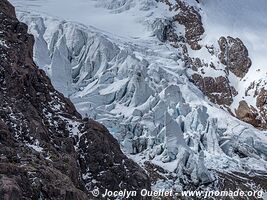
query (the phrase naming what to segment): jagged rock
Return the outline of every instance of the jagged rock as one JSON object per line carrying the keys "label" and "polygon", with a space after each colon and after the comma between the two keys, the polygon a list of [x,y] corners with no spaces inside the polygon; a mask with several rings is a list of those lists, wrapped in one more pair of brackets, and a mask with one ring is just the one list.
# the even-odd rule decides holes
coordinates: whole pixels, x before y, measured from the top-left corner
{"label": "jagged rock", "polygon": [[174,6],[174,10],[179,10],[179,13],[175,16],[174,17],[174,21],[176,21],[180,24],[185,26],[185,36],[188,43],[193,50],[197,50],[201,49],[201,47],[198,43],[201,39],[200,40],[201,35],[205,32],[202,22],[200,14],[196,11],[194,7],[186,4],[185,2],[178,0],[176,0],[177,4]]}
{"label": "jagged rock", "polygon": [[8,1],[4,1],[2,2],[1,3],[1,12],[7,15],[8,15],[13,18],[16,18],[15,9]]}
{"label": "jagged rock", "polygon": [[234,96],[238,94],[234,87],[230,86],[229,80],[225,77],[221,76],[215,78],[211,77],[204,77],[204,79],[201,75],[197,74],[193,74],[192,77],[192,81],[204,94],[208,96],[211,101],[217,104],[222,105],[231,105]]}
{"label": "jagged rock", "polygon": [[251,124],[256,127],[258,127],[261,123],[261,121],[257,118],[258,116],[257,111],[255,109],[248,105],[246,101],[240,101],[237,110],[235,112],[237,117],[243,121],[247,122],[247,123]]}
{"label": "jagged rock", "polygon": [[257,118],[261,120],[261,123],[257,126],[259,126],[265,129],[267,128],[267,109],[266,104],[267,106],[267,90],[263,88],[262,88],[258,94],[258,95],[256,99],[256,105],[259,111],[260,111],[259,114],[260,116]]}
{"label": "jagged rock", "polygon": [[256,106],[261,109],[262,108],[265,106],[266,106],[267,102],[267,90],[266,90],[263,88],[262,88],[257,97],[256,102]]}
{"label": "jagged rock", "polygon": [[[40,63],[47,59],[47,73],[52,62],[64,63],[60,67],[64,73],[71,71],[61,85],[72,82],[70,90],[66,95],[73,94],[71,98],[83,115],[93,117],[104,123],[120,142],[126,153],[133,154],[133,158],[162,166],[174,178],[169,182],[167,175],[166,185],[176,188],[187,189],[212,188],[215,184],[208,169],[225,170],[243,170],[245,174],[259,168],[266,172],[264,153],[256,150],[255,145],[265,137],[263,133],[241,122],[209,102],[201,92],[192,84],[188,80],[193,73],[199,73],[210,92],[222,91],[221,95],[231,90],[228,79],[235,85],[241,83],[238,77],[232,75],[228,77],[226,67],[220,63],[217,57],[219,50],[215,41],[207,35],[202,35],[205,39],[200,43],[211,42],[214,48],[203,48],[199,51],[188,49],[184,31],[185,26],[181,26],[172,18],[182,10],[168,12],[160,1],[132,1],[126,6],[125,1],[107,0],[95,3],[111,9],[106,12],[115,14],[127,10],[127,14],[133,11],[139,14],[138,10],[146,3],[154,2],[158,7],[138,15],[138,21],[147,26],[155,22],[154,33],[162,41],[158,42],[152,37],[130,39],[126,37],[120,38],[107,32],[102,34],[100,30],[48,17],[43,15],[21,12],[20,18],[31,26],[31,32],[43,42],[37,43],[35,53],[41,50],[49,54],[40,54],[34,59],[43,67]],[[89,180],[86,188],[92,188],[96,185],[101,186],[99,181],[103,178],[87,173],[87,164],[94,172],[98,169],[98,165],[91,161],[114,167],[109,173],[107,185],[111,187],[111,183],[119,180],[112,176],[118,172],[112,163],[113,155],[100,155],[96,152],[96,156],[87,155],[79,158],[83,164],[83,180]],[[177,131],[168,129],[164,121],[164,115],[167,111],[172,122],[178,123],[179,137],[183,137],[188,148],[178,147],[169,144],[180,144],[176,136]],[[88,143],[101,140],[106,141],[101,134],[105,130],[95,124],[99,138],[91,142],[89,133],[81,136],[75,136],[75,142],[80,147],[87,148]],[[205,3],[196,6],[195,1],[182,1],[187,5],[193,5],[195,11],[205,15],[203,8]],[[214,102],[230,102],[230,92],[225,99],[216,96]],[[114,149],[107,144],[99,149],[104,152],[114,152]],[[135,185],[139,185],[142,176],[136,176]],[[60,120],[60,129],[64,131],[64,123]],[[57,64],[53,64],[54,72],[57,68]],[[223,82],[224,86],[218,85],[218,81]],[[241,148],[237,147],[242,143],[246,144]],[[170,134],[166,138],[166,128]],[[166,39],[167,46],[161,43]],[[70,67],[72,70],[65,70],[64,67]],[[188,64],[194,66],[193,72]],[[175,7],[177,1],[171,1]],[[200,58],[191,58],[192,54]],[[78,126],[80,130],[84,130],[83,126]],[[106,162],[97,158],[106,158]],[[173,46],[178,48],[171,48],[169,44]],[[250,138],[254,138],[253,143]]]}
{"label": "jagged rock", "polygon": [[[96,185],[103,193],[106,188],[110,188],[110,190],[114,190],[118,189],[118,184],[122,188],[124,188],[130,191],[133,188],[139,188],[140,191],[142,187],[149,188],[149,179],[147,175],[143,173],[142,169],[132,161],[122,154],[117,142],[109,133],[107,129],[102,125],[97,123],[92,120],[88,120],[90,121],[83,127],[81,131],[86,133],[80,137],[79,145],[79,162],[81,166],[81,170],[83,174],[88,176],[86,180],[87,184],[86,185],[89,191],[94,189]],[[92,184],[95,180],[96,184]],[[98,173],[101,172],[101,175]]]}
{"label": "jagged rock", "polygon": [[[250,190],[250,183],[251,185],[252,183],[255,188],[262,188],[266,187],[266,178],[267,174],[265,173],[256,173],[256,177],[250,177],[250,175],[238,172],[230,172],[226,173],[218,172],[218,184],[220,188],[225,191],[243,190],[244,191]],[[261,191],[254,196],[249,198],[250,199],[256,200],[260,198],[262,198],[262,196]],[[234,198],[239,200],[248,199],[243,197],[238,197]],[[223,200],[227,200],[227,196],[226,198],[222,198]]]}
{"label": "jagged rock", "polygon": [[[198,42],[200,41],[202,36],[204,32],[203,23],[202,25],[201,17],[197,10],[192,6],[188,5],[186,2],[178,0],[174,3],[167,0],[159,0],[169,6],[169,10],[179,14],[174,15],[170,21],[164,23],[158,20],[154,25],[155,33],[158,38],[163,42],[167,41],[171,43],[174,47],[178,48],[180,46],[179,43],[182,42],[184,43],[187,42],[193,50],[197,50],[202,49]],[[185,26],[185,37],[176,33],[175,27],[175,23]]]}
{"label": "jagged rock", "polygon": [[90,191],[96,187],[114,190],[126,189],[137,190],[145,188],[150,189],[150,181],[147,175],[140,167],[121,152],[118,142],[111,136],[105,127],[92,120],[83,120],[71,102],[60,93],[54,89],[49,79],[42,70],[37,68],[32,58],[34,41],[33,36],[27,33],[27,26],[16,19],[13,7],[5,0],[1,0],[0,5],[0,25],[1,33],[0,38],[5,45],[0,45],[0,54],[5,56],[1,58],[0,68],[1,72],[0,93],[0,197],[6,199],[92,199]]}
{"label": "jagged rock", "polygon": [[243,78],[247,73],[251,65],[252,64],[248,54],[248,51],[246,47],[240,39],[238,38],[235,39],[229,36],[227,38],[223,37],[220,38],[218,42],[220,47],[221,53],[219,54],[219,58],[222,64],[226,65],[227,69],[233,73],[238,77]]}
{"label": "jagged rock", "polygon": [[266,120],[267,122],[267,117],[266,119],[267,114],[266,103],[267,96],[267,92],[264,88],[258,89],[260,88],[254,88],[255,85],[253,84],[248,88],[247,92],[247,94],[250,89],[255,89],[254,96],[256,99],[256,108],[252,107],[253,106],[248,105],[248,103],[244,101],[239,102],[239,105],[236,111],[236,116],[243,121],[249,123],[257,128],[264,129],[266,129],[267,125]]}

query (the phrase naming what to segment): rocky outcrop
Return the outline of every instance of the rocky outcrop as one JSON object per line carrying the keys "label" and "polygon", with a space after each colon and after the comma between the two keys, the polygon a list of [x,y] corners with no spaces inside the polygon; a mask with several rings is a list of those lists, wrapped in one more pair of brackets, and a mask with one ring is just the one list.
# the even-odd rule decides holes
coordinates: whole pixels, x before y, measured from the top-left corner
{"label": "rocky outcrop", "polygon": [[262,128],[266,130],[267,128],[267,90],[265,88],[261,88],[257,93],[258,93],[258,95],[256,99],[256,105],[259,111],[258,114],[259,114],[258,119],[261,123],[258,125]]}
{"label": "rocky outcrop", "polygon": [[[188,64],[192,70],[198,72],[201,67],[202,72],[197,73],[193,73],[191,77],[193,82],[204,94],[208,96],[211,101],[217,104],[221,105],[230,106],[233,102],[233,97],[237,95],[238,93],[234,87],[230,85],[229,78],[229,72],[231,72],[235,75],[240,78],[244,77],[248,71],[251,65],[251,61],[248,55],[247,49],[241,40],[238,38],[235,39],[229,36],[227,38],[221,37],[218,42],[220,47],[220,51],[218,57],[220,61],[225,67],[225,76],[211,77],[206,76],[202,68],[204,66],[208,64],[203,63],[198,59],[187,58],[191,62]],[[209,67],[214,68],[212,69],[217,70],[212,62]],[[208,50],[211,51],[214,56],[214,48]],[[243,119],[244,117],[238,116],[239,119]]]}
{"label": "rocky outcrop", "polygon": [[[258,83],[252,82],[250,86],[242,90],[236,91],[246,83],[245,77],[251,68],[252,64],[246,44],[239,38],[234,38],[230,36],[221,36],[215,43],[201,46],[199,42],[205,30],[202,20],[203,13],[201,8],[205,3],[200,1],[190,2],[179,0],[172,1],[168,0],[158,0],[158,2],[166,4],[170,11],[172,16],[165,19],[156,19],[152,27],[157,38],[162,42],[166,42],[177,49],[177,56],[183,60],[188,74],[189,80],[197,86],[210,101],[227,109],[231,115],[235,115],[239,119],[251,124],[256,128],[263,129],[267,129],[266,109],[266,105],[265,101],[266,97],[266,78],[261,75],[261,79],[255,78]],[[248,105],[250,100],[246,99],[249,93],[256,93],[252,96],[257,99],[256,105]],[[233,98],[239,94],[245,101],[237,102],[233,102],[239,98]],[[232,110],[228,107],[234,104],[240,106]],[[257,74],[261,71],[258,65],[259,68],[255,70]]]}
{"label": "rocky outcrop", "polygon": [[[221,64],[217,58],[218,50],[216,45],[209,50],[214,52],[211,61],[215,64],[211,67],[196,50],[196,56],[201,56],[192,61],[195,71],[185,65],[184,52],[166,45],[159,45],[154,39],[140,42],[126,39],[121,41],[108,34],[102,34],[91,27],[86,27],[40,15],[23,12],[19,14],[22,20],[31,25],[31,31],[39,42],[35,46],[35,58],[38,63],[48,60],[47,69],[52,66],[51,75],[57,80],[66,79],[72,86],[68,91],[73,94],[71,98],[81,112],[102,122],[114,133],[127,153],[145,165],[146,169],[150,174],[153,184],[153,188],[188,189],[207,188],[211,189],[217,181],[212,169],[223,172],[233,170],[245,173],[253,173],[255,169],[266,171],[265,163],[266,157],[264,134],[248,125],[239,121],[209,102],[193,84],[188,81],[189,72],[198,73],[202,78],[206,78],[206,90],[219,97],[215,90],[221,91],[220,81],[230,85],[225,76],[225,66]],[[105,179],[105,187],[113,188],[121,180],[115,175],[122,176],[119,170],[123,170],[120,163],[125,163],[126,173],[131,165],[130,161],[118,156],[118,149],[114,147],[116,141],[105,137],[107,130],[102,126],[93,122],[73,124],[67,121],[66,126],[70,128],[76,145],[82,178],[86,189],[97,187],[103,190],[103,179]],[[168,21],[159,19],[159,24],[155,24],[159,31],[155,33],[161,41],[165,41],[164,33],[176,27],[169,26],[165,28],[164,24],[170,25]],[[131,186],[140,185],[143,175],[138,173],[134,173]],[[62,70],[69,69],[68,77],[58,72],[58,64]],[[127,188],[129,178],[125,178],[122,184]],[[185,39],[177,44],[188,46]],[[199,52],[208,53],[204,47]],[[104,176],[99,176],[98,170],[102,172]],[[171,44],[175,44],[176,39],[171,42],[167,39]],[[192,54],[192,50],[188,49],[188,54]],[[109,0],[110,4],[118,2]],[[136,171],[132,166],[130,172]],[[39,54],[47,51],[47,55]],[[178,28],[184,29],[177,24]],[[214,79],[223,76],[218,80]]]}
{"label": "rocky outcrop", "polygon": [[[215,77],[210,77],[205,74],[203,67],[210,67],[216,70],[216,66],[212,63],[204,63],[198,58],[191,58],[186,47],[185,43],[188,43],[193,50],[198,50],[202,47],[198,44],[204,32],[201,16],[195,7],[188,5],[186,2],[177,0],[174,4],[167,0],[168,1],[162,1],[169,6],[170,10],[178,13],[173,17],[172,21],[157,22],[157,27],[155,33],[162,42],[168,41],[173,46],[180,49],[184,58],[186,67],[190,68],[195,72],[191,74],[191,81],[214,103],[219,105],[230,106],[233,101],[233,97],[237,95],[237,91],[230,83],[228,79],[228,75]],[[231,49],[228,53],[231,58],[231,66],[229,66],[229,70],[236,74],[240,75],[242,70],[248,72],[239,66],[251,64],[246,48],[241,40],[228,37],[229,39],[235,45],[231,45]],[[176,22],[184,26],[185,28],[185,35],[179,35],[174,27]],[[222,58],[228,46],[223,48],[223,36],[219,42],[221,48],[220,59],[222,63],[227,64]],[[210,54],[214,56],[214,47],[207,48]],[[239,57],[235,56],[239,55]]]}
{"label": "rocky outcrop", "polygon": [[218,42],[220,47],[221,53],[220,51],[219,58],[221,62],[221,63],[225,65],[227,69],[233,73],[238,77],[242,78],[245,76],[249,69],[252,63],[248,55],[248,51],[246,47],[243,43],[239,38],[235,38],[235,39],[229,36],[227,38],[223,37],[220,38]]}
{"label": "rocky outcrop", "polygon": [[[244,191],[251,191],[251,185],[253,185],[253,188],[266,188],[266,182],[267,174],[265,173],[259,173],[255,172],[255,176],[253,178],[249,175],[238,172],[224,173],[218,172],[218,185],[221,189],[219,190],[226,191],[235,191],[239,190]],[[239,196],[235,197],[235,199],[240,200],[248,199],[253,200],[262,199],[263,197],[263,191],[257,190],[255,190],[255,195],[249,197],[245,196]],[[229,199],[229,197],[223,197],[219,199],[225,200]]]}
{"label": "rocky outcrop", "polygon": [[266,107],[267,99],[267,90],[261,87],[257,87],[260,85],[255,83],[254,81],[249,87],[247,91],[246,92],[246,96],[247,96],[251,95],[249,94],[250,90],[254,90],[254,92],[253,96],[256,100],[256,107],[254,107],[250,105],[245,101],[244,100],[239,102],[239,106],[235,112],[237,117],[243,121],[253,125],[254,127],[265,130],[267,127],[267,111]]}
{"label": "rocky outcrop", "polygon": [[193,50],[197,50],[201,49],[201,47],[198,43],[201,39],[201,37],[203,34],[205,30],[204,30],[200,15],[193,6],[188,5],[187,6],[185,2],[181,1],[175,1],[178,3],[174,6],[174,10],[179,12],[178,14],[174,16],[174,21],[178,21],[177,22],[185,27],[185,35],[187,42]]}
{"label": "rocky outcrop", "polygon": [[145,172],[136,164],[125,156],[120,149],[118,142],[110,135],[106,128],[94,121],[82,118],[71,102],[54,88],[43,70],[37,68],[32,59],[34,41],[33,36],[27,33],[27,26],[16,19],[14,9],[7,0],[1,0],[0,5],[0,57],[0,132],[0,198],[6,199],[92,199],[90,191],[95,188],[115,190],[124,189],[139,190],[145,188],[150,189],[150,181]]}
{"label": "rocky outcrop", "polygon": [[[233,103],[233,99],[238,93],[234,87],[230,84],[229,77],[230,77],[229,72],[231,72],[238,78],[243,78],[247,73],[251,65],[251,61],[248,55],[247,48],[239,38],[235,39],[229,36],[227,38],[221,37],[218,42],[220,49],[218,56],[221,63],[225,66],[223,69],[224,75],[216,77],[210,77],[206,75],[203,68],[207,67],[214,68],[211,70],[218,71],[217,68],[212,62],[208,67],[208,64],[202,63],[197,57],[196,59],[188,58],[189,61],[187,65],[194,71],[191,76],[192,82],[214,103],[228,107]],[[241,120],[251,124],[256,127],[262,127],[263,122],[264,120],[260,113],[258,113],[257,109],[247,104],[247,102],[243,100],[244,101],[239,102],[239,105],[235,112],[237,118]],[[265,96],[263,91],[261,97],[258,97],[258,102],[262,102]],[[251,85],[246,92],[246,97],[250,90],[254,89],[255,85]],[[258,103],[257,108],[262,111],[264,110],[264,106],[260,106],[261,103]],[[208,50],[214,56],[214,47]],[[258,94],[254,94],[255,98]]]}
{"label": "rocky outcrop", "polygon": [[[162,2],[168,5],[169,6],[169,10],[178,14],[176,14],[166,23],[165,21],[165,26],[161,28],[162,32],[162,36],[158,38],[162,41],[167,41],[171,43],[174,47],[179,47],[179,42],[184,42],[188,43],[193,50],[197,50],[201,49],[201,47],[198,42],[201,40],[201,37],[205,31],[202,22],[200,14],[198,12],[195,7],[189,5],[185,2],[184,1],[176,0],[175,3],[171,3],[169,0],[159,0]],[[176,30],[175,29],[176,25],[175,23],[182,25],[185,29],[185,34],[184,36],[177,34]]]}
{"label": "rocky outcrop", "polygon": [[258,126],[262,123],[261,122],[258,118],[258,114],[256,109],[248,105],[246,101],[245,102],[244,100],[239,102],[239,105],[236,111],[236,116],[241,120],[250,124],[251,124],[256,127],[260,127]]}
{"label": "rocky outcrop", "polygon": [[104,193],[105,189],[108,189],[112,191],[116,191],[120,189],[125,189],[128,191],[134,190],[139,191],[145,188],[150,189],[150,184],[148,176],[144,172],[137,164],[123,155],[119,147],[117,140],[112,137],[109,133],[107,129],[102,125],[90,119],[83,127],[80,131],[85,133],[80,138],[78,154],[79,152],[79,162],[82,173],[86,184],[86,188],[90,191],[97,187],[100,189],[100,193]]}
{"label": "rocky outcrop", "polygon": [[[157,21],[157,27],[155,33],[162,43],[168,41],[171,45],[180,50],[185,61],[185,66],[193,70],[190,74],[190,79],[212,102],[227,108],[233,103],[233,99],[238,93],[234,87],[231,84],[229,80],[229,71],[239,78],[242,78],[246,75],[252,64],[248,54],[248,50],[244,44],[239,38],[227,37],[222,37],[218,40],[219,48],[218,53],[214,46],[206,47],[211,56],[216,56],[225,67],[222,69],[217,70],[217,65],[221,63],[203,63],[199,58],[192,58],[188,53],[186,43],[190,45],[191,49],[196,50],[202,49],[198,42],[205,31],[204,29],[199,12],[196,7],[190,5],[183,1],[178,0],[173,2],[166,0],[165,1],[161,1],[169,6],[170,11],[177,12],[177,13],[172,19],[163,21]],[[239,110],[244,107],[244,102],[239,102],[241,103],[236,112],[236,117],[257,127],[261,126],[259,123],[259,116],[254,111],[250,110],[250,114],[246,113],[243,117],[244,111]],[[215,71],[222,70],[223,72],[221,76],[213,77],[215,76],[209,76],[205,74],[205,69],[203,69],[208,67]],[[184,35],[180,33],[175,29],[176,25],[175,23],[185,26],[185,33]],[[260,110],[264,110],[262,106],[261,106]],[[253,119],[249,117],[247,116],[253,116]]]}
{"label": "rocky outcrop", "polygon": [[209,77],[202,77],[201,75],[197,74],[193,74],[192,77],[192,82],[207,96],[208,96],[211,101],[219,105],[225,105],[230,106],[233,101],[233,96],[237,95],[237,92],[234,87],[230,86],[228,79],[222,76],[216,77],[217,78]]}

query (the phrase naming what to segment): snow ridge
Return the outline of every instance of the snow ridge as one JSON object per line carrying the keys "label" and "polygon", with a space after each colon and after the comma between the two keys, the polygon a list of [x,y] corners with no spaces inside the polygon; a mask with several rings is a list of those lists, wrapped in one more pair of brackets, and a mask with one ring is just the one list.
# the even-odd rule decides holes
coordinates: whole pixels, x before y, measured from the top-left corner
{"label": "snow ridge", "polygon": [[[194,183],[205,183],[214,181],[212,170],[225,171],[237,171],[248,173],[267,170],[267,153],[264,149],[267,145],[267,133],[238,120],[222,109],[208,100],[190,81],[190,71],[185,68],[185,61],[173,46],[160,42],[155,36],[161,28],[161,22],[166,23],[171,13],[165,14],[166,10],[164,5],[160,4],[160,12],[147,19],[150,24],[146,29],[150,33],[141,38],[132,38],[118,37],[95,28],[46,16],[23,11],[19,12],[19,18],[29,25],[30,32],[35,36],[35,60],[39,66],[44,66],[44,70],[50,76],[55,87],[71,99],[81,114],[95,119],[103,123],[115,136],[119,140],[123,150],[135,160],[142,164],[147,160]],[[144,8],[141,13],[145,11],[151,14],[155,5],[152,1],[125,1],[105,0],[97,2],[97,6],[111,11],[112,15],[132,11],[143,2]],[[217,59],[210,55],[207,49],[196,51],[190,49],[189,53],[192,57],[196,55],[208,60]],[[211,39],[205,35],[200,42],[204,43]],[[177,31],[184,33],[183,27],[177,26]],[[178,178],[176,185],[182,185]],[[208,6],[212,2],[202,3]],[[214,46],[217,39],[212,41]],[[210,74],[214,74],[211,69]],[[230,83],[234,84],[235,80]]]}

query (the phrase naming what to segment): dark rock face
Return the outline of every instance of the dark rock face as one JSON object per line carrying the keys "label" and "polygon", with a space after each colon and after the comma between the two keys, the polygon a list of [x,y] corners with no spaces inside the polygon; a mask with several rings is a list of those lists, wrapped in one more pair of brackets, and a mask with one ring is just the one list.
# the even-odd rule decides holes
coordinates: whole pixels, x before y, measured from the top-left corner
{"label": "dark rock face", "polygon": [[204,79],[201,75],[197,74],[193,74],[192,77],[192,82],[207,96],[208,96],[211,101],[219,105],[226,105],[230,106],[233,101],[233,98],[237,93],[234,87],[230,86],[228,79],[222,76],[216,77],[217,78],[209,77],[204,77]]}
{"label": "dark rock face", "polygon": [[[256,127],[262,129],[267,129],[267,117],[266,100],[267,92],[254,84],[246,90],[256,90],[254,98],[257,98],[257,103],[256,108],[251,107],[247,102],[242,101],[234,114],[229,107],[233,102],[234,98],[239,92],[231,84],[229,80],[230,75],[229,72],[231,72],[238,78],[244,78],[248,72],[252,64],[247,48],[239,38],[234,38],[229,36],[225,37],[221,37],[218,41],[219,49],[217,49],[213,46],[205,46],[211,55],[218,57],[219,62],[215,63],[204,63],[204,61],[199,58],[190,57],[187,45],[188,44],[192,50],[200,50],[202,47],[198,44],[204,32],[201,16],[197,8],[189,5],[186,1],[177,0],[173,1],[167,0],[157,0],[168,5],[170,11],[177,13],[170,19],[164,22],[160,22],[156,34],[160,41],[168,43],[179,50],[178,54],[185,62],[185,67],[191,70],[189,73],[190,80],[214,103],[224,107],[233,115],[234,115],[241,120],[251,124]],[[215,72],[217,71],[222,73],[216,77],[212,76],[212,77],[205,74],[205,68],[211,68]],[[185,29],[185,34],[178,32],[176,28],[177,24],[183,25]],[[220,67],[221,63],[225,67]]]}
{"label": "dark rock face", "polygon": [[[233,73],[236,77],[242,78],[246,75],[251,65],[251,61],[248,55],[247,49],[241,40],[237,38],[235,39],[228,36],[227,38],[221,37],[218,42],[220,47],[220,52],[218,56],[220,61],[225,67],[224,71],[225,75],[214,78],[212,77],[206,77],[201,74],[198,69],[206,65],[195,59],[190,59],[189,65],[192,70],[196,71],[191,77],[193,83],[214,103],[225,106],[225,107],[230,106],[233,102],[233,97],[237,95],[238,93],[234,87],[230,85],[229,78],[229,71]],[[256,127],[262,127],[264,123],[265,119],[264,107],[264,103],[259,103],[264,101],[266,94],[262,93],[257,97],[258,101],[257,107],[262,113],[258,113],[257,109],[250,106],[244,101],[239,102],[239,106],[235,112],[235,116],[241,120],[245,122],[249,123]],[[246,93],[248,93],[249,90],[254,89],[255,85],[252,85]],[[207,67],[213,67],[215,71],[217,69],[213,64]],[[255,94],[254,97],[255,97],[259,94]]]}
{"label": "dark rock face", "polygon": [[[119,148],[117,141],[109,134],[107,129],[102,125],[90,119],[83,127],[81,131],[86,133],[81,136],[79,144],[79,161],[81,168],[82,174],[86,175],[85,176],[86,188],[90,191],[94,189],[97,186],[102,193],[107,187],[111,190],[118,190],[118,184],[122,188],[128,191],[136,190],[139,191],[144,188],[150,188],[150,182],[148,176],[142,171],[140,167],[131,160],[124,156]],[[99,174],[101,171],[101,175]]]}
{"label": "dark rock face", "polygon": [[[186,4],[184,1],[176,0],[175,3],[172,3],[168,0],[158,0],[168,5],[170,11],[177,12],[177,13],[170,21],[170,23],[165,26],[163,33],[164,33],[163,40],[161,38],[161,41],[166,41],[170,42],[173,46],[178,48],[180,42],[187,43],[190,45],[191,49],[196,50],[202,49],[201,48],[201,47],[198,43],[201,39],[202,34],[203,36],[204,30],[203,25],[201,19],[201,17],[197,10],[192,6]],[[174,28],[175,27],[175,23],[177,23],[184,26],[185,28],[185,38],[182,36],[177,34]]]}
{"label": "dark rock face", "polygon": [[246,101],[240,101],[239,104],[238,109],[237,107],[236,114],[237,118],[238,118],[243,121],[253,125],[253,126],[258,127],[261,122],[260,121],[257,116],[258,116],[257,110],[254,108],[248,105]]}
{"label": "dark rock face", "polygon": [[0,199],[85,199],[92,198],[89,191],[96,187],[114,190],[126,189],[139,190],[145,188],[150,189],[150,182],[148,176],[141,168],[122,153],[117,142],[109,133],[105,127],[92,120],[83,120],[71,102],[53,88],[49,79],[42,70],[38,69],[32,59],[34,39],[32,35],[27,34],[27,26],[16,19],[14,9],[8,1],[0,0],[0,7],[0,133]]}
{"label": "dark rock face", "polygon": [[223,37],[220,38],[218,42],[220,47],[221,53],[219,54],[219,58],[222,64],[226,65],[227,68],[238,77],[242,78],[245,76],[249,69],[251,65],[252,64],[250,59],[248,56],[248,51],[246,47],[240,39],[238,38],[235,39],[229,36],[227,38]]}
{"label": "dark rock face", "polygon": [[2,1],[1,4],[1,12],[5,14],[15,18],[16,16],[15,12],[15,8],[7,1]]}
{"label": "dark rock face", "polygon": [[[161,41],[168,41],[173,46],[180,49],[184,58],[186,67],[191,68],[194,72],[191,76],[192,82],[214,103],[219,105],[230,106],[233,101],[233,97],[237,95],[237,92],[234,87],[231,86],[227,76],[209,77],[203,76],[203,72],[201,68],[206,67],[212,67],[216,71],[216,67],[212,62],[209,66],[207,63],[203,63],[199,58],[191,58],[188,54],[187,48],[185,44],[188,43],[193,50],[198,50],[202,47],[198,44],[205,30],[204,30],[201,17],[198,11],[192,6],[186,4],[186,2],[177,0],[172,4],[169,0],[162,1],[162,2],[166,3],[169,7],[171,11],[175,11],[178,13],[173,17],[173,21],[167,23],[162,32],[161,37]],[[235,42],[235,47],[231,51],[231,58],[235,56],[233,52],[239,55],[242,50],[243,55],[247,56],[246,52],[246,48],[240,40],[238,40],[242,45],[242,47],[238,46],[239,43]],[[176,22],[184,26],[185,28],[185,37],[177,34],[174,27]],[[206,47],[210,53],[214,55],[214,51],[213,47]],[[243,48],[237,53],[238,47]],[[237,60],[240,61],[239,57]],[[249,58],[245,57],[249,60],[250,62]]]}
{"label": "dark rock face", "polygon": [[[266,190],[266,181],[267,175],[266,173],[262,173],[254,172],[256,173],[252,176],[238,172],[234,172],[228,173],[217,172],[218,174],[218,187],[219,187],[221,191],[237,191],[235,190],[250,191],[255,189],[251,189],[252,184],[254,188],[263,188],[263,191]],[[253,200],[262,199],[262,197],[263,193],[256,189],[255,191],[257,191],[254,196],[246,197],[248,196],[238,196],[233,199],[242,200],[246,199]],[[223,197],[219,199],[226,200],[230,199],[228,198],[230,197]]]}
{"label": "dark rock face", "polygon": [[263,88],[261,88],[256,99],[256,105],[259,111],[258,113],[259,115],[257,119],[261,121],[262,122],[258,125],[262,128],[266,130],[267,128],[267,90]]}
{"label": "dark rock face", "polygon": [[[215,78],[211,77],[203,77],[200,73],[196,73],[192,75],[192,80],[195,85],[207,96],[212,102],[220,105],[229,106],[233,103],[233,97],[237,95],[238,93],[234,87],[230,85],[228,78],[229,72],[230,71],[238,77],[243,78],[248,71],[251,65],[251,61],[249,57],[248,58],[248,53],[247,49],[241,40],[237,38],[235,39],[228,36],[227,38],[221,37],[218,42],[220,47],[220,52],[218,56],[221,63],[226,66],[225,69],[225,76],[220,76]],[[193,63],[192,61],[190,67],[195,71],[196,71],[204,65],[199,62]],[[240,111],[237,112],[237,117],[246,122],[253,122],[250,120],[248,121],[248,118],[245,120],[244,116],[240,116]],[[242,102],[239,110],[245,106]],[[253,126],[257,123],[254,118]],[[214,67],[213,65],[208,67]]]}
{"label": "dark rock face", "polygon": [[179,12],[174,18],[175,21],[184,26],[185,26],[185,36],[187,40],[187,42],[193,50],[197,50],[201,49],[201,47],[198,43],[198,42],[203,34],[204,32],[203,23],[202,25],[201,17],[194,7],[186,5],[185,3],[181,1],[177,1],[177,4],[174,9],[177,10],[179,10]]}
{"label": "dark rock face", "polygon": [[263,88],[262,87],[258,95],[256,100],[256,104],[257,108],[260,108],[258,109],[262,111],[261,112],[260,114],[263,116],[265,116],[265,117],[264,121],[267,122],[267,90]]}
{"label": "dark rock face", "polygon": [[253,82],[247,91],[247,96],[249,96],[248,92],[252,89],[256,89],[255,90],[253,97],[256,98],[256,107],[253,107],[246,102],[244,101],[239,102],[239,106],[235,113],[236,113],[237,118],[241,120],[251,124],[255,127],[261,129],[266,130],[267,126],[267,90],[263,88],[257,88],[256,84]]}
{"label": "dark rock face", "polygon": [[[236,87],[235,89],[230,81],[231,71],[236,77],[238,82],[247,74],[252,64],[248,51],[244,43],[238,38],[234,38],[229,36],[225,37],[222,36],[218,41],[219,46],[218,50],[214,45],[204,47],[198,44],[204,32],[203,24],[200,13],[197,7],[191,6],[188,2],[180,0],[171,1],[169,0],[157,0],[157,2],[161,2],[166,4],[171,12],[175,13],[174,16],[167,20],[158,22],[155,24],[156,28],[155,34],[161,42],[167,42],[174,47],[178,49],[178,56],[184,60],[186,69],[189,69],[188,75],[190,80],[202,91],[204,95],[208,97],[210,101],[223,107],[239,119],[252,125],[257,128],[267,130],[267,92],[265,89],[267,84],[266,81],[262,80],[258,83],[252,83],[247,89],[245,96],[254,91],[253,97],[257,99],[257,105],[253,107],[244,101],[239,102],[239,107],[233,112],[229,107],[233,102],[235,96],[239,94]],[[220,60],[207,63],[197,57],[190,57],[188,49],[188,44],[192,50],[199,50],[203,47],[207,49],[211,56],[216,57]],[[177,30],[177,23],[185,27],[185,34]],[[205,75],[205,71],[213,72],[215,74],[220,73],[216,77],[210,73]],[[201,1],[195,0],[199,3]],[[208,68],[213,68],[211,69],[205,70]]]}

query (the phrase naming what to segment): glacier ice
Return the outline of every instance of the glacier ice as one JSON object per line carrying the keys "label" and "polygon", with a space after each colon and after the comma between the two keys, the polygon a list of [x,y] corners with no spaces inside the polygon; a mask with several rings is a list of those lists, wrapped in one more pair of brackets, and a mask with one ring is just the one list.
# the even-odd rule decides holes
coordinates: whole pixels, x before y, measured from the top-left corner
{"label": "glacier ice", "polygon": [[[19,12],[20,19],[29,25],[30,31],[35,37],[34,57],[37,64],[44,69],[51,79],[55,87],[72,100],[79,111],[85,116],[93,118],[104,123],[119,141],[124,151],[129,155],[137,156],[142,160],[149,160],[167,170],[176,173],[180,178],[188,179],[195,184],[213,182],[212,170],[231,170],[236,171],[267,170],[267,154],[266,150],[267,140],[267,133],[256,129],[238,120],[207,100],[203,94],[189,81],[183,58],[176,53],[177,49],[167,45],[162,45],[164,27],[168,22],[155,20],[152,35],[158,36],[142,40],[129,40],[104,33],[92,27],[89,28],[80,24],[60,20],[42,15],[25,12]],[[128,10],[127,5],[134,2],[118,1],[118,5],[107,0],[100,5],[117,11],[121,9]],[[255,164],[254,159],[257,159],[259,164]],[[148,2],[150,6],[155,5]]]}

